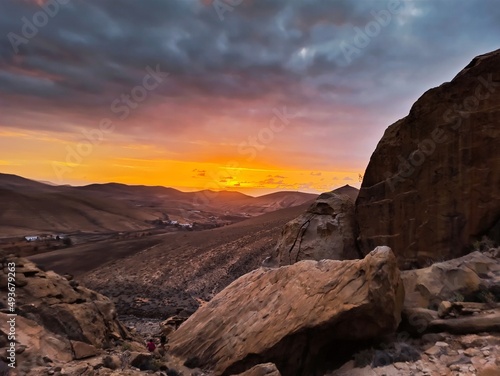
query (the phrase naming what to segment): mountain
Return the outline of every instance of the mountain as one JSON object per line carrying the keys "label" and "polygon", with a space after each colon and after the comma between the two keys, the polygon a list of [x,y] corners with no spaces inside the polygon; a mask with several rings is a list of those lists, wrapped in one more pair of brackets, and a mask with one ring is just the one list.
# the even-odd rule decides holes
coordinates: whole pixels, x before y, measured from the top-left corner
{"label": "mountain", "polygon": [[152,221],[168,219],[186,223],[196,222],[213,226],[227,224],[282,208],[300,205],[314,199],[316,195],[298,192],[281,192],[256,198],[238,192],[216,191],[182,192],[172,188],[157,186],[126,185],[117,183],[95,184],[79,187],[49,185],[14,175],[0,174],[0,237],[21,236],[35,234],[42,232],[94,232],[143,230],[153,227]]}
{"label": "mountain", "polygon": [[355,202],[357,198],[360,190],[347,184],[332,191],[333,193],[346,195],[351,199],[353,203]]}
{"label": "mountain", "polygon": [[0,173],[0,189],[24,190],[22,191],[30,190],[49,191],[53,191],[53,185],[45,184],[41,182],[36,181],[24,178],[16,175]]}
{"label": "mountain", "polygon": [[78,192],[72,187],[51,186],[12,175],[0,174],[0,235],[4,237],[29,235],[47,232],[102,231],[140,230],[150,227],[145,221],[156,219],[153,215],[129,206],[119,201],[105,199],[91,195]]}

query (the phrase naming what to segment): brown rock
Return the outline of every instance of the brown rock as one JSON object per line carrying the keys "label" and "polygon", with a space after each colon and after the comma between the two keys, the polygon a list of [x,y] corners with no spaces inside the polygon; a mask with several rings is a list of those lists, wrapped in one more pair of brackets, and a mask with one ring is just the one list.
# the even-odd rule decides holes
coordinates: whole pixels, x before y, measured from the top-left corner
{"label": "brown rock", "polygon": [[[59,335],[52,333],[44,328],[34,321],[18,315],[15,320],[16,326],[16,339],[17,343],[16,347],[22,346],[26,346],[27,350],[17,358],[19,363],[27,363],[39,357],[44,357],[64,362],[72,360],[73,356],[70,342],[65,338]],[[9,326],[8,321],[10,317],[3,313],[0,313],[0,331],[4,333],[9,333]]]}
{"label": "brown rock", "polygon": [[479,334],[471,334],[459,336],[457,340],[459,344],[464,348],[478,348],[480,349],[491,346],[500,349],[500,333],[492,333],[491,335],[483,333]]}
{"label": "brown rock", "polygon": [[438,318],[438,313],[435,311],[423,308],[404,308],[402,314],[402,322],[401,327],[405,330],[415,334],[421,335],[425,333],[430,323]]}
{"label": "brown rock", "polygon": [[451,312],[453,308],[453,303],[452,303],[448,301],[443,301],[439,304],[438,309],[438,314],[439,318],[443,318],[450,315]]}
{"label": "brown rock", "polygon": [[145,365],[149,363],[153,358],[153,354],[149,352],[131,352],[130,361],[130,365],[137,368],[140,368]]}
{"label": "brown rock", "polygon": [[356,204],[356,210],[360,233],[359,242],[362,252],[367,253],[377,245],[387,245],[394,249],[402,266],[407,267],[414,263],[423,266],[429,260],[447,259],[462,256],[473,241],[490,230],[494,226],[500,215],[500,168],[500,149],[497,144],[500,134],[498,104],[500,100],[500,49],[476,58],[450,82],[428,91],[413,105],[408,116],[391,125],[385,132],[369,162]]}
{"label": "brown rock", "polygon": [[323,349],[342,340],[365,340],[378,337],[394,331],[399,323],[404,293],[395,257],[388,247],[379,247],[362,260],[342,261],[325,260],[318,262],[309,260],[276,269],[258,269],[239,278],[193,315],[170,338],[170,352],[184,359],[197,357],[203,367],[214,368],[217,375],[243,372],[261,362],[274,362],[284,375],[295,374],[300,368],[304,374],[315,371],[322,365],[318,363],[318,354]]}
{"label": "brown rock", "polygon": [[465,302],[451,302],[443,301],[439,306],[438,310],[438,314],[440,318],[444,318],[449,316],[454,317],[472,315],[482,313],[491,310],[495,308],[500,308],[500,304],[496,303],[487,303]]}
{"label": "brown rock", "polygon": [[488,332],[496,332],[500,331],[500,309],[491,314],[478,315],[467,317],[463,317],[452,319],[440,319],[432,321],[429,325],[428,330],[431,331],[436,331],[447,332],[455,334],[464,334]]}
{"label": "brown rock", "polygon": [[182,317],[176,316],[172,316],[163,321],[159,323],[160,329],[160,333],[168,337],[169,336],[187,319]]}
{"label": "brown rock", "polygon": [[477,356],[481,353],[480,352],[478,349],[472,348],[467,348],[466,350],[465,348],[464,355],[471,357]]}
{"label": "brown rock", "polygon": [[437,309],[442,300],[463,300],[469,298],[475,298],[481,289],[489,289],[493,290],[500,287],[500,264],[498,260],[480,252],[474,252],[463,257],[456,259],[434,264],[429,267],[421,269],[405,271],[400,274],[405,286],[405,307],[419,307],[426,308],[430,307]]}
{"label": "brown rock", "polygon": [[361,258],[357,251],[356,238],[356,225],[354,215],[354,204],[352,198],[346,195],[340,195],[333,192],[322,193],[305,213],[286,224],[270,262],[280,266],[289,265],[302,260],[318,260],[326,259],[343,260]]}
{"label": "brown rock", "polygon": [[75,364],[73,365],[68,365],[64,367],[61,371],[61,376],[94,376],[95,374],[93,368],[86,364]]}
{"label": "brown rock", "polygon": [[435,345],[426,350],[425,351],[426,354],[432,356],[439,357],[444,351],[442,347]]}
{"label": "brown rock", "polygon": [[496,376],[500,375],[500,368],[498,365],[488,364],[478,371],[477,376]]}
{"label": "brown rock", "polygon": [[[7,263],[12,262],[16,263],[16,274],[24,274],[23,285],[16,288],[16,305],[18,313],[18,323],[23,323],[17,329],[17,335],[19,339],[19,345],[26,345],[33,356],[46,356],[55,360],[67,361],[67,355],[73,353],[77,359],[84,357],[95,355],[96,349],[105,347],[115,339],[123,340],[131,338],[130,334],[117,319],[113,303],[107,297],[82,287],[73,287],[67,279],[51,271],[45,272],[26,259],[10,256],[0,260],[2,267],[2,275],[5,276]],[[0,302],[6,307],[7,294],[2,294],[0,298]],[[22,317],[30,317],[25,322]],[[58,348],[59,354],[53,349]],[[73,352],[71,346],[69,340],[73,346]]]}
{"label": "brown rock", "polygon": [[268,363],[264,364],[260,364],[240,374],[234,376],[281,376],[281,374],[274,364],[272,363]]}
{"label": "brown rock", "polygon": [[97,350],[94,346],[83,342],[75,341],[70,341],[74,354],[74,358],[77,359],[83,359],[91,357],[96,355],[98,351]]}

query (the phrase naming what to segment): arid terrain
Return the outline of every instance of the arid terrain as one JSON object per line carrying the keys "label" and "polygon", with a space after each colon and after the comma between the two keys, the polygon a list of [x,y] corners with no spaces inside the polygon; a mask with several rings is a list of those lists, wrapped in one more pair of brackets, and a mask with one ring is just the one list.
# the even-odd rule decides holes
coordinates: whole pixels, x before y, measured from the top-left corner
{"label": "arid terrain", "polygon": [[199,305],[197,299],[207,301],[236,278],[258,267],[274,247],[284,225],[307,209],[308,204],[280,210],[253,218],[231,225],[204,231],[179,232],[136,239],[117,240],[107,240],[42,254],[29,258],[46,269],[52,269],[61,274],[69,273],[74,275],[87,286],[113,298],[121,315],[131,314],[143,317],[165,318],[174,313],[191,314]]}

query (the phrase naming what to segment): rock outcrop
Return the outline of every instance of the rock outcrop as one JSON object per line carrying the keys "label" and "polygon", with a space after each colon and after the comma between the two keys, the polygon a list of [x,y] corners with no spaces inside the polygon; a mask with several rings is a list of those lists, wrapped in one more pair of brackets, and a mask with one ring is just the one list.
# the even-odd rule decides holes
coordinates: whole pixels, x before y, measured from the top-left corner
{"label": "rock outcrop", "polygon": [[376,246],[387,245],[394,249],[402,266],[406,268],[412,265],[423,266],[429,259],[433,261],[460,257],[468,251],[467,247],[475,240],[491,231],[500,218],[500,149],[498,145],[500,134],[500,50],[477,57],[450,82],[428,91],[413,105],[408,116],[396,122],[388,128],[372,156],[366,171],[356,205],[356,215],[360,230],[359,243],[362,252],[366,254]]}
{"label": "rock outcrop", "polygon": [[500,262],[490,253],[474,252],[460,258],[434,264],[426,268],[415,270],[403,271],[401,275],[405,288],[405,308],[429,308],[437,310],[441,301],[458,300],[475,301],[490,299],[500,301]]}
{"label": "rock outcrop", "polygon": [[192,316],[170,337],[170,349],[173,354],[185,359],[194,358],[203,366],[214,370],[216,375],[226,375],[243,372],[256,365],[267,362],[273,362],[284,376],[311,374],[321,369],[321,356],[331,359],[331,353],[339,351],[339,343],[372,339],[393,332],[399,324],[404,295],[404,291],[395,257],[388,247],[379,247],[361,260],[337,261],[329,260],[315,261],[307,260],[276,269],[261,268],[243,276],[231,284]]}
{"label": "rock outcrop", "polygon": [[320,260],[324,259],[345,260],[360,258],[356,243],[356,224],[354,216],[354,196],[353,191],[358,191],[351,187],[339,189],[351,195],[335,193],[339,190],[321,194],[305,213],[286,224],[274,252],[264,265],[289,265],[302,260]]}
{"label": "rock outcrop", "polygon": [[[6,290],[8,286],[8,276],[12,277],[15,288],[16,333],[17,347],[24,350],[18,357],[18,362],[27,366],[35,364],[45,357],[53,361],[65,362],[74,359],[81,359],[93,356],[100,350],[112,346],[114,342],[133,338],[127,329],[119,322],[112,302],[104,296],[80,286],[74,281],[70,281],[50,271],[44,272],[27,260],[15,257],[5,257],[1,260],[0,287]],[[0,297],[1,311],[0,337],[3,344],[10,342],[6,340],[9,329],[7,324],[10,312],[6,293]],[[8,265],[15,273],[9,275]]]}

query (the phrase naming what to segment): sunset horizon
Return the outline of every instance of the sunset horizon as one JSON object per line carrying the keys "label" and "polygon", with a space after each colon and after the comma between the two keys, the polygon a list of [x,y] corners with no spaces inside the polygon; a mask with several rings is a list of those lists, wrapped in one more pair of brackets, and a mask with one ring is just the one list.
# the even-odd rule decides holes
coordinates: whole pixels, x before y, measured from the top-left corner
{"label": "sunset horizon", "polygon": [[[154,2],[147,7],[126,0],[119,12],[111,4],[92,1],[30,0],[6,2],[1,28],[4,39],[0,64],[0,171],[56,184],[82,185],[108,182],[165,186],[183,190],[235,190],[256,195],[277,191],[290,190],[319,193],[347,184],[358,187],[370,157],[386,127],[407,115],[413,102],[428,89],[449,80],[475,56],[495,48],[496,41],[481,31],[494,24],[494,15],[485,3],[459,6],[465,18],[469,13],[485,16],[469,19],[467,27],[451,22],[444,3],[404,2],[399,0],[368,2],[356,7],[346,1],[327,4],[239,1],[237,5],[216,1]],[[436,33],[444,23],[461,35]],[[93,28],[93,22],[102,22],[103,28]]]}
{"label": "sunset horizon", "polygon": [[78,188],[96,185],[119,185],[143,187],[158,187],[172,189],[186,193],[194,193],[206,191],[216,192],[214,193],[231,192],[240,193],[248,196],[257,197],[275,193],[291,192],[317,194],[336,190],[336,189],[348,186],[359,189],[361,182],[344,181],[340,181],[329,189],[321,190],[322,191],[307,188],[303,189],[283,188],[285,189],[267,188],[263,188],[228,186],[224,188],[219,184],[214,184],[215,180],[201,187],[177,186],[173,186],[162,184],[146,184],[141,181],[128,183],[116,181],[95,181],[89,182],[85,181],[79,182],[78,181],[72,182],[58,183],[49,180],[35,179],[29,176],[20,175],[3,171],[0,171],[0,175],[10,175],[51,186],[72,187]]}

